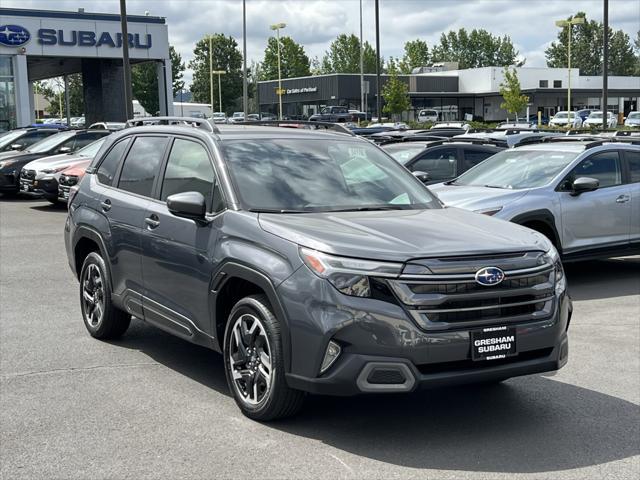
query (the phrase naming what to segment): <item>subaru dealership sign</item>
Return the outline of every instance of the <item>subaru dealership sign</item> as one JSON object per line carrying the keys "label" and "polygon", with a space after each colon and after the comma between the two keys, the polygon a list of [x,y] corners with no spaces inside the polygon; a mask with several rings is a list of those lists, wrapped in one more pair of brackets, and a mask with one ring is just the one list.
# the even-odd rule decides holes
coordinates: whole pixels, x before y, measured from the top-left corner
{"label": "subaru dealership sign", "polygon": [[7,25],[0,25],[0,44],[9,47],[20,47],[28,43],[31,38],[31,36],[28,30],[18,25],[5,24]]}

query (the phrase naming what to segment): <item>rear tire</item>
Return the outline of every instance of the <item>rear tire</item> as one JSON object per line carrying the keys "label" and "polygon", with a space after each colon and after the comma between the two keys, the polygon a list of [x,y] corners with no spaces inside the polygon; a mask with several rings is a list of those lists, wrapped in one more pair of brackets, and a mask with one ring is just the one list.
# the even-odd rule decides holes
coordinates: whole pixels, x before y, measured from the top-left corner
{"label": "rear tire", "polygon": [[96,252],[90,252],[84,260],[80,275],[80,294],[81,310],[85,326],[92,337],[100,339],[113,339],[122,336],[129,327],[131,319],[130,315],[114,306],[111,300],[111,291],[109,274],[102,257]]}
{"label": "rear tire", "polygon": [[245,416],[254,420],[267,421],[291,416],[298,412],[302,406],[305,393],[290,388],[286,383],[280,321],[274,316],[266,295],[253,295],[242,299],[235,305],[229,316],[224,339],[224,356],[226,377],[230,389],[238,406]]}

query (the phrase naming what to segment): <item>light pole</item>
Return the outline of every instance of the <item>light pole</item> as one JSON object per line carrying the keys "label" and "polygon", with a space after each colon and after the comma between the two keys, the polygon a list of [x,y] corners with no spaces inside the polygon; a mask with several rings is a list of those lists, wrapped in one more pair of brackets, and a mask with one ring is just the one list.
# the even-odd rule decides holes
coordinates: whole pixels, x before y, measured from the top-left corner
{"label": "light pole", "polygon": [[585,17],[574,17],[568,20],[559,20],[555,22],[556,26],[560,28],[568,27],[568,84],[567,101],[568,121],[568,125],[571,120],[570,114],[571,110],[571,46],[572,30],[572,26],[578,24],[585,24]]}
{"label": "light pole", "polygon": [[245,117],[249,114],[248,109],[248,91],[247,68],[247,63],[246,24],[246,2],[247,1],[243,0],[243,109]]}
{"label": "light pole", "polygon": [[278,23],[270,26],[271,30],[275,30],[277,38],[277,50],[278,72],[278,86],[279,108],[279,120],[282,120],[282,95],[281,72],[281,57],[280,38],[279,31],[287,26],[285,23]]}
{"label": "light pole", "polygon": [[[216,71],[211,71],[211,75],[216,74],[218,75],[218,79],[219,101],[219,111],[222,112],[222,105],[221,84],[221,75],[227,73],[223,70],[214,70]],[[211,76],[211,83],[213,82],[213,78]],[[213,112],[213,103],[212,101],[212,114]]]}
{"label": "light pole", "polygon": [[215,110],[214,108],[213,91],[213,77],[212,54],[212,36],[210,35],[208,36],[209,44],[209,66],[210,94],[210,100],[212,112],[212,115]]}

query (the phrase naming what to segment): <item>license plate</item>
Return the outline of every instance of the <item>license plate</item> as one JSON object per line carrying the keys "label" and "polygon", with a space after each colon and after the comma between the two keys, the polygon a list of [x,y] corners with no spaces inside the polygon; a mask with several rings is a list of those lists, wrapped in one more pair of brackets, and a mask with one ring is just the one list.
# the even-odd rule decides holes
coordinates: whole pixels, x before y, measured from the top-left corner
{"label": "license plate", "polygon": [[473,361],[486,361],[502,359],[511,356],[517,355],[516,344],[516,327],[511,327],[502,326],[500,327],[490,327],[471,332],[471,349]]}
{"label": "license plate", "polygon": [[69,195],[69,192],[68,191],[64,191],[62,194],[62,196],[64,199],[68,199]]}

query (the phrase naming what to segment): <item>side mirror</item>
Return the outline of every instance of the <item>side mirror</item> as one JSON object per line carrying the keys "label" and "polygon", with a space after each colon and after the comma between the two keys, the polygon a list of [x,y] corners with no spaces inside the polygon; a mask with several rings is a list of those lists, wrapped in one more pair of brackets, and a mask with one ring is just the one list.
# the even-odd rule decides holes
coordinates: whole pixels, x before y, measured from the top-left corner
{"label": "side mirror", "polygon": [[576,196],[586,192],[597,190],[599,187],[599,180],[593,178],[587,177],[578,177],[572,184],[572,195]]}
{"label": "side mirror", "polygon": [[169,211],[175,216],[193,219],[204,219],[206,212],[206,201],[204,196],[199,192],[191,191],[172,195],[167,198],[167,206]]}
{"label": "side mirror", "polygon": [[66,146],[58,148],[58,153],[60,154],[69,153],[73,150],[70,147]]}
{"label": "side mirror", "polygon": [[13,150],[21,150],[24,146],[25,145],[18,143],[14,143],[16,144],[11,144],[10,148]]}
{"label": "side mirror", "polygon": [[412,171],[413,175],[422,182],[425,183],[431,180],[430,175],[429,173],[422,171]]}

